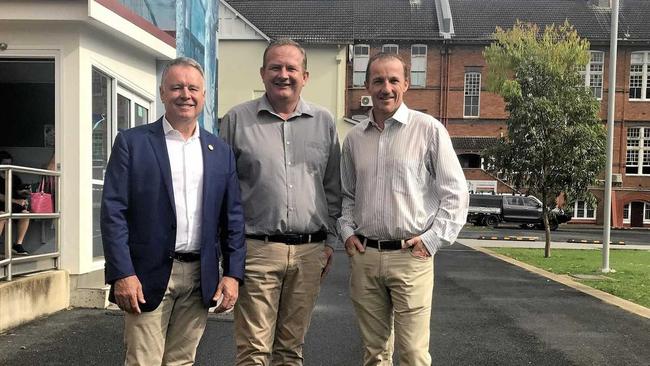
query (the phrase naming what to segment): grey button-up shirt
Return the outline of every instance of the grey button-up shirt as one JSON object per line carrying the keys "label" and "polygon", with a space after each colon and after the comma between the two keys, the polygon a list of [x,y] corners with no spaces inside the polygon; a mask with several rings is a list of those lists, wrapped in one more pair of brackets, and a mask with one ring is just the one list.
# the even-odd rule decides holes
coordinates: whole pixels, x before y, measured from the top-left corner
{"label": "grey button-up shirt", "polygon": [[301,100],[294,112],[286,121],[276,114],[265,97],[234,106],[221,120],[220,135],[234,150],[246,222],[246,234],[266,235],[300,233],[312,233],[322,230],[328,232],[327,244],[336,243],[336,221],[341,211],[340,172],[340,146],[333,118],[326,109]]}
{"label": "grey button-up shirt", "polygon": [[431,116],[409,109],[403,103],[391,118],[386,121],[384,130],[380,131],[371,117],[350,130],[343,145],[341,170],[342,174],[343,208],[342,216],[339,220],[341,237],[344,242],[352,235],[359,234],[372,239],[387,240],[408,239],[418,235],[432,255],[442,246],[452,244],[466,221],[469,198],[467,183],[448,134],[443,125]]}

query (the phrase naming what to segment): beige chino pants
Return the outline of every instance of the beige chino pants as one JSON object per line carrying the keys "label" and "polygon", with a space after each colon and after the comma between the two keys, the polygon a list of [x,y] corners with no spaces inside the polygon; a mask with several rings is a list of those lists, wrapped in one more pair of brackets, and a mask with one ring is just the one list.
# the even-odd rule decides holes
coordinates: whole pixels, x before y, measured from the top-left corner
{"label": "beige chino pants", "polygon": [[428,351],[429,346],[431,306],[434,279],[433,256],[425,259],[417,257],[409,249],[381,252],[373,248],[366,248],[365,253],[357,253],[350,257],[351,274],[350,281],[350,292],[359,324],[364,347],[364,366],[392,365],[393,337],[397,347],[401,366],[431,366],[431,357]]}
{"label": "beige chino pants", "polygon": [[182,262],[174,260],[172,270],[167,289],[161,303],[154,311],[137,314],[125,313],[125,322],[124,339],[126,351],[125,365],[129,366],[164,365],[193,365],[198,345],[206,326],[208,309],[203,306],[200,289],[200,261],[192,262]]}
{"label": "beige chino pants", "polygon": [[303,365],[302,350],[306,333],[309,327],[312,313],[320,290],[320,276],[325,264],[323,243],[291,245],[248,239],[247,246],[245,281],[240,289],[239,298],[234,309],[235,327],[235,337],[237,352],[236,366],[259,365]]}

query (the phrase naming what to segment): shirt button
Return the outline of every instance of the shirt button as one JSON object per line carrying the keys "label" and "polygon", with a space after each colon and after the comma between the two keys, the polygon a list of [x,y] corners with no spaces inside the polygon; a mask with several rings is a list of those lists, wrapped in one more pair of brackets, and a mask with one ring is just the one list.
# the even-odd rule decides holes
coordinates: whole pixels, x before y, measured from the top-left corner
{"label": "shirt button", "polygon": [[292,162],[289,161],[287,164],[290,166],[291,164],[292,166]]}
{"label": "shirt button", "polygon": [[290,141],[286,141],[286,143],[287,145],[291,143]]}
{"label": "shirt button", "polygon": [[289,185],[289,188],[293,188],[293,185]]}

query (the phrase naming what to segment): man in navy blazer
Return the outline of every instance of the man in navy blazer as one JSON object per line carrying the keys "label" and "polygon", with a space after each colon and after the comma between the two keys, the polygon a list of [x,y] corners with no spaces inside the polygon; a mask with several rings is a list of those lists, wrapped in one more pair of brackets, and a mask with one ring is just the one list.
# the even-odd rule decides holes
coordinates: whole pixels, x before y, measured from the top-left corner
{"label": "man in navy blazer", "polygon": [[[197,119],[202,111],[205,94],[203,72],[197,61],[184,57],[173,60],[164,70],[160,88],[161,99],[165,107],[165,115],[154,123],[130,129],[117,134],[106,171],[101,212],[101,229],[106,262],[105,269],[106,282],[111,285],[110,300],[125,311],[125,327],[126,365],[192,364],[206,324],[208,307],[217,305],[217,312],[232,309],[237,299],[239,284],[243,279],[245,255],[244,222],[234,158],[231,149],[217,137],[198,126]],[[219,261],[223,266],[223,278],[219,278]]]}

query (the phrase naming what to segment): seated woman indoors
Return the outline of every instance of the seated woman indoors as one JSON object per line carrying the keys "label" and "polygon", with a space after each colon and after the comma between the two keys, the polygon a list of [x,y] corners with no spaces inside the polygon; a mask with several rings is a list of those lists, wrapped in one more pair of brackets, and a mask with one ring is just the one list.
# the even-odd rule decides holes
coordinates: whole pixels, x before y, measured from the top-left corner
{"label": "seated woman indoors", "polygon": [[[18,176],[12,174],[12,189],[11,212],[16,213],[29,213],[28,208],[28,200],[24,195],[22,182]],[[16,240],[12,247],[12,252],[16,254],[26,255],[30,254],[24,249],[23,244],[24,239],[29,226],[29,218],[22,218],[18,220]],[[4,213],[5,202],[6,198],[5,191],[6,185],[5,187],[6,171],[0,171],[0,213]],[[0,165],[10,165],[14,162],[12,157],[7,151],[0,151]],[[7,220],[0,220],[0,235],[2,234]]]}

